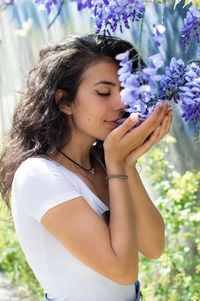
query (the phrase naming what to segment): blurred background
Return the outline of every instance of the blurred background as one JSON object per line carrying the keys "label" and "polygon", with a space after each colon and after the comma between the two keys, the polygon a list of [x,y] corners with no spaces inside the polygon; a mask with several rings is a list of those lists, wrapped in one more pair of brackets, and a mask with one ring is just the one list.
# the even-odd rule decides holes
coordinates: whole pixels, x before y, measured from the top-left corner
{"label": "blurred background", "polygon": [[[159,208],[166,222],[166,248],[161,258],[155,261],[147,259],[141,256],[140,279],[145,300],[173,300],[196,301],[200,300],[200,263],[199,259],[200,249],[200,208],[199,203],[200,193],[199,186],[200,172],[200,156],[199,143],[193,127],[182,119],[179,106],[172,104],[174,111],[174,117],[170,134],[157,146],[142,159],[138,167],[149,193]],[[40,49],[51,42],[61,40],[68,35],[94,33],[95,30],[89,8],[78,13],[75,3],[64,0],[54,7],[49,17],[42,5],[36,5],[30,0],[20,0],[13,4],[0,5],[0,138],[7,134],[10,127],[15,106],[19,99],[21,90],[25,87],[27,77],[31,68],[37,60]],[[159,51],[155,48],[152,38],[152,32],[153,24],[159,24],[163,23],[166,27],[166,42],[162,46],[161,51],[165,58],[165,66],[169,65],[171,57],[181,58],[186,62],[197,57],[195,44],[191,46],[186,55],[180,44],[181,30],[184,26],[184,20],[188,7],[183,8],[184,2],[180,2],[174,11],[174,1],[167,1],[166,5],[150,3],[145,14],[144,25],[142,37],[142,54],[144,59]],[[13,227],[12,220],[7,210],[1,201],[2,205],[0,225],[0,267],[9,279],[15,283],[15,292],[21,300],[32,300],[41,301],[43,292],[26,263],[17,240]],[[117,31],[114,35],[133,42],[138,48],[140,22],[135,22],[130,30],[124,30],[123,34]],[[13,300],[18,297],[0,296],[0,301]]]}

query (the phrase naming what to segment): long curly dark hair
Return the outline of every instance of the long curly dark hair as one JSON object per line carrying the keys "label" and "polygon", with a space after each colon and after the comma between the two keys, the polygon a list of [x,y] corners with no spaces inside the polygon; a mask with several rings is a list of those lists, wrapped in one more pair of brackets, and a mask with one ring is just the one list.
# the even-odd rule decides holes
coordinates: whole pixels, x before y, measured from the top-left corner
{"label": "long curly dark hair", "polygon": [[[50,46],[40,51],[40,56],[39,61],[32,69],[29,74],[26,87],[22,94],[21,99],[15,110],[12,127],[8,136],[0,157],[0,190],[3,198],[9,207],[9,199],[13,178],[16,170],[23,161],[32,156],[45,155],[49,156],[55,154],[70,138],[70,129],[68,123],[68,117],[59,108],[61,103],[66,103],[73,102],[76,96],[83,72],[95,61],[103,60],[108,58],[118,63],[115,59],[116,55],[134,47],[128,42],[115,37],[89,34],[85,36],[70,36],[58,43]],[[65,93],[58,103],[55,102],[54,95],[57,89],[63,89]],[[102,143],[97,143],[95,147],[101,151],[103,150]],[[133,56],[137,52],[133,50]]]}

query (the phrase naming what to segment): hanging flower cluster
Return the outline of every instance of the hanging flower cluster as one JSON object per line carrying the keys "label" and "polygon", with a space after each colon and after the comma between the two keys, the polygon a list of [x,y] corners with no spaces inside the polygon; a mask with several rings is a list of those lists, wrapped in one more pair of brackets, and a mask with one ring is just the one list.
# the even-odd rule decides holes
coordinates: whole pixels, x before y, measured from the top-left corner
{"label": "hanging flower cluster", "polygon": [[132,22],[140,20],[145,10],[144,5],[145,0],[92,0],[93,5],[92,8],[95,26],[96,26],[96,33],[110,34],[110,31],[115,32],[119,23],[120,30],[122,34],[123,31],[123,24],[126,29],[130,29],[130,25],[129,20]]}
{"label": "hanging flower cluster", "polygon": [[[189,64],[185,66],[185,64],[182,59],[177,60],[172,58],[169,66],[165,68],[165,73],[161,75],[157,73],[159,69],[163,64],[162,54],[158,53],[150,57],[147,66],[140,71],[138,70],[134,72],[132,68],[134,58],[129,58],[131,50],[129,50],[122,54],[117,55],[116,59],[120,60],[119,79],[123,88],[121,92],[122,101],[130,107],[126,110],[131,113],[134,112],[140,116],[140,122],[144,121],[152,112],[156,104],[160,101],[173,100],[177,103],[180,103],[182,111],[182,116],[185,121],[191,121],[198,131],[199,128],[200,120],[200,67],[194,63]],[[153,36],[155,45],[160,46],[164,41],[162,34],[166,28],[158,26],[154,26],[154,34]],[[159,92],[156,84],[159,80],[160,86]]]}
{"label": "hanging flower cluster", "polygon": [[174,58],[172,58],[169,67],[166,67],[165,71],[165,75],[162,76],[161,85],[161,91],[162,91],[160,95],[164,101],[166,99],[172,100],[173,98],[176,103],[181,103],[181,108],[183,112],[182,117],[187,121],[192,121],[193,125],[199,128],[200,116],[200,68],[197,64],[193,63],[189,64],[186,67],[182,59],[178,60],[178,61]]}
{"label": "hanging flower cluster", "polygon": [[14,0],[0,0],[0,5],[8,4],[12,4],[16,1]]}
{"label": "hanging flower cluster", "polygon": [[34,0],[34,3],[44,5],[45,8],[48,14],[52,13],[51,12],[52,7],[53,5],[57,5],[58,3],[62,1],[63,0]]}
{"label": "hanging flower cluster", "polygon": [[118,72],[120,81],[123,88],[121,92],[122,101],[130,107],[126,110],[130,113],[135,112],[140,116],[140,121],[144,121],[152,112],[154,108],[155,104],[154,100],[156,97],[156,82],[161,80],[161,76],[157,72],[159,68],[163,65],[163,58],[159,53],[150,57],[147,67],[142,69],[141,71],[132,72],[132,65],[135,58],[129,59],[129,57],[131,50],[129,50],[122,54],[117,55],[115,59],[120,60],[120,68]]}
{"label": "hanging flower cluster", "polygon": [[200,119],[200,67],[194,63],[192,63],[185,68],[185,73],[184,78],[185,82],[184,85],[179,88],[180,90],[180,97],[181,107],[183,112],[182,116],[185,120],[186,121],[190,121],[192,122],[194,126],[199,127]]}
{"label": "hanging flower cluster", "polygon": [[123,32],[123,26],[128,29],[130,29],[129,19],[132,22],[140,20],[145,10],[144,3],[145,5],[146,0],[69,0],[72,2],[77,2],[77,7],[79,11],[87,7],[91,8],[92,12],[92,16],[94,19],[94,23],[96,27],[96,34],[101,33],[111,35],[110,31],[115,32],[119,23],[120,32]]}
{"label": "hanging flower cluster", "polygon": [[194,37],[196,40],[199,44],[200,40],[200,36],[199,38],[200,30],[200,7],[196,9],[195,10],[193,6],[191,6],[188,11],[185,19],[184,20],[185,28],[181,30],[182,34],[181,44],[185,47],[190,45]]}
{"label": "hanging flower cluster", "polygon": [[81,11],[83,9],[89,7],[87,8],[91,8],[92,6],[92,0],[70,0],[70,2],[75,2],[77,3],[77,7],[78,11]]}
{"label": "hanging flower cluster", "polygon": [[185,72],[184,67],[185,65],[182,59],[177,60],[174,58],[172,58],[170,64],[170,65],[165,68],[165,73],[162,77],[160,84],[161,84],[161,92],[159,96],[164,100],[170,99],[168,100],[170,100],[174,98],[174,100],[177,104],[179,98],[179,94],[178,93],[180,85],[181,87],[184,83],[184,78]]}
{"label": "hanging flower cluster", "polygon": [[[158,73],[159,68],[163,66],[164,61],[162,55],[159,53],[149,57],[148,62],[146,67],[141,70],[137,70],[133,73],[132,66],[135,58],[129,58],[132,50],[129,50],[122,54],[117,55],[116,59],[120,61],[120,68],[118,72],[120,81],[123,88],[121,92],[122,101],[130,107],[126,110],[130,113],[135,112],[140,116],[140,122],[144,121],[152,112],[154,108],[157,101],[155,101],[157,92],[157,84],[155,84],[163,78]],[[160,46],[165,40],[163,34],[165,31],[165,26],[159,25],[154,27],[154,32],[153,36],[154,42],[156,46]]]}

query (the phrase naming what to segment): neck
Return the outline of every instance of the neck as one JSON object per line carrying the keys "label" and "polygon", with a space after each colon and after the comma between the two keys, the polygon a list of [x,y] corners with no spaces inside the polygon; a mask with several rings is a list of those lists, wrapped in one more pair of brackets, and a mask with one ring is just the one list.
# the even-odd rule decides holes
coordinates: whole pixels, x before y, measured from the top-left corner
{"label": "neck", "polygon": [[86,139],[80,139],[80,137],[79,136],[78,140],[76,136],[72,136],[70,140],[65,146],[61,148],[61,151],[82,166],[86,168],[90,168],[91,164],[90,159],[90,151],[93,144],[95,140],[90,139],[90,141]]}

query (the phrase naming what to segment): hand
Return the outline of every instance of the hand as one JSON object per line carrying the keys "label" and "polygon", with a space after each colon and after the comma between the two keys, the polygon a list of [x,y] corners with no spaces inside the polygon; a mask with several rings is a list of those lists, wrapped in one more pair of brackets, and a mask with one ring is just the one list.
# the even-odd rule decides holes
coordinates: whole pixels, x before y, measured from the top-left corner
{"label": "hand", "polygon": [[157,105],[154,111],[150,117],[137,127],[130,131],[130,129],[136,125],[139,120],[138,116],[134,114],[127,118],[124,123],[117,128],[112,131],[106,138],[104,142],[104,146],[105,158],[106,166],[111,164],[118,165],[127,165],[134,164],[137,159],[144,153],[153,145],[159,141],[169,130],[171,122],[172,116],[172,111],[170,108],[168,100],[167,102]]}
{"label": "hand", "polygon": [[126,167],[133,167],[139,157],[140,157],[145,153],[154,145],[160,141],[163,137],[165,135],[169,132],[172,121],[173,116],[173,112],[171,108],[169,107],[160,124],[144,142],[144,143],[139,146],[129,154],[126,158],[126,164],[125,162]]}

